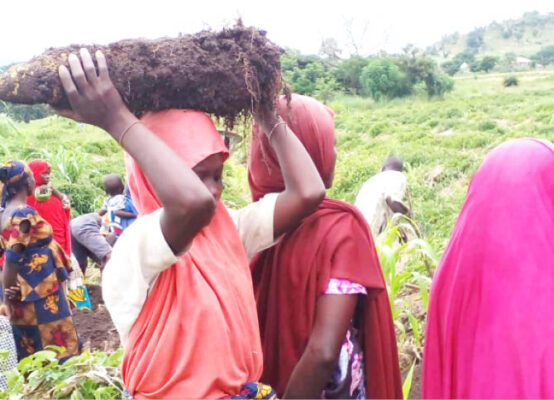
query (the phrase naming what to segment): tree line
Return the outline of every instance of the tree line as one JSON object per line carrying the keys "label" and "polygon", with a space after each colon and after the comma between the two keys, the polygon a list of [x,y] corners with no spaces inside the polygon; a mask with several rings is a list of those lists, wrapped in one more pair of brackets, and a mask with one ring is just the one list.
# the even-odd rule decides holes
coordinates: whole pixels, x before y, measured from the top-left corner
{"label": "tree line", "polygon": [[340,93],[371,97],[377,100],[407,96],[417,91],[424,91],[429,97],[440,96],[453,89],[453,80],[440,70],[439,66],[431,57],[412,46],[407,46],[400,55],[383,54],[366,57],[355,55],[345,59],[339,59],[334,51],[323,56],[311,55],[303,55],[294,50],[289,50],[284,53],[281,59],[281,66],[285,80],[292,88],[297,93],[315,96],[325,101],[329,100],[336,93]]}

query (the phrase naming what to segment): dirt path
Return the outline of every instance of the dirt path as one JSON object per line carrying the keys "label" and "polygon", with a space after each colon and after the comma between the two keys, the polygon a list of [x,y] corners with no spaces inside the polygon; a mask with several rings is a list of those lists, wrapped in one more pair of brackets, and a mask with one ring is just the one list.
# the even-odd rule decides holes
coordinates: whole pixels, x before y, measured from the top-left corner
{"label": "dirt path", "polygon": [[78,310],[74,311],[73,316],[74,321],[78,333],[83,342],[84,348],[89,348],[94,350],[113,351],[119,347],[119,337],[108,312],[103,302],[101,292],[101,287],[97,285],[87,285],[93,307],[93,311],[83,310]]}

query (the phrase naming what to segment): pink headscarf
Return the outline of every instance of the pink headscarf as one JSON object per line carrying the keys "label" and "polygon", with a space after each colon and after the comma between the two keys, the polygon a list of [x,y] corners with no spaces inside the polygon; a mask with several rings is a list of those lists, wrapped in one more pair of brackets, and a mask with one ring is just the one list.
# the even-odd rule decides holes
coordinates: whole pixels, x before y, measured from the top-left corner
{"label": "pink headscarf", "polygon": [[425,345],[423,372],[423,398],[554,398],[554,319],[550,316],[554,305],[554,194],[554,147],[549,142],[531,139],[518,139],[506,142],[491,152],[473,178],[468,191],[467,198],[437,272],[432,286]]}

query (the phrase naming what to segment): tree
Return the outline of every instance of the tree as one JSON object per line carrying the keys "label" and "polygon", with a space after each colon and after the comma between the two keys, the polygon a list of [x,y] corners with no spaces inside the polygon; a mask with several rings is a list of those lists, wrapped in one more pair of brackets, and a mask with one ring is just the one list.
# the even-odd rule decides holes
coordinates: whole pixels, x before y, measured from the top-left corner
{"label": "tree", "polygon": [[544,47],[534,55],[533,54],[532,59],[538,63],[545,65],[549,64],[554,63],[554,44],[549,46]]}
{"label": "tree", "polygon": [[365,20],[361,22],[359,29],[356,29],[355,18],[345,18],[343,22],[348,43],[354,55],[360,55],[363,49],[363,44],[366,42],[365,37],[367,33],[369,26],[369,21]]}
{"label": "tree", "polygon": [[44,118],[48,116],[53,114],[53,111],[47,106],[43,104],[27,105],[20,104],[16,104],[0,101],[0,113],[4,113],[13,119],[17,121],[25,122],[29,122],[32,120]]}
{"label": "tree", "polygon": [[452,76],[458,72],[460,68],[463,63],[467,63],[469,64],[473,63],[475,59],[475,55],[471,52],[465,50],[464,52],[456,54],[453,59],[445,62],[441,65],[442,69],[448,74]]}
{"label": "tree", "polygon": [[446,76],[439,71],[438,66],[435,61],[428,56],[412,46],[409,46],[404,49],[403,55],[399,57],[398,64],[402,72],[406,74],[412,86],[420,82],[424,82],[429,97],[438,95],[441,96],[447,91],[451,90],[453,86],[453,82]]}
{"label": "tree", "polygon": [[341,51],[335,38],[327,38],[322,41],[320,49],[320,54],[326,58],[329,62],[334,63],[338,62],[340,58]]}
{"label": "tree", "polygon": [[377,58],[369,61],[367,66],[363,68],[360,80],[364,88],[370,96],[377,100],[381,99],[382,97],[391,98],[409,95],[412,91],[412,86],[406,74],[402,72],[396,63],[391,58]]}
{"label": "tree", "polygon": [[287,51],[281,57],[281,66],[286,82],[290,84],[295,92],[308,95],[315,95],[316,92],[325,93],[324,97],[328,97],[328,92],[337,90],[337,85],[333,78],[330,70],[327,64],[318,56],[305,56],[296,51]]}
{"label": "tree", "polygon": [[461,65],[461,63],[459,63],[454,60],[450,60],[441,64],[441,68],[449,75],[452,76],[456,74],[459,70]]}
{"label": "tree", "polygon": [[485,56],[480,62],[480,69],[483,71],[487,72],[491,71],[495,67],[498,62],[498,57],[490,56]]}
{"label": "tree", "polygon": [[512,69],[517,60],[517,56],[516,53],[512,52],[506,52],[502,61],[503,66],[507,69]]}
{"label": "tree", "polygon": [[357,94],[362,94],[363,89],[360,78],[363,68],[368,64],[369,60],[360,56],[355,55],[341,62],[334,71],[334,75],[338,83],[345,91]]}
{"label": "tree", "polygon": [[469,64],[469,65],[471,72],[479,72],[483,69],[481,69],[481,64],[480,60],[474,60],[473,62]]}
{"label": "tree", "polygon": [[484,28],[478,28],[468,34],[466,42],[467,49],[470,50],[474,52],[478,52],[484,43]]}

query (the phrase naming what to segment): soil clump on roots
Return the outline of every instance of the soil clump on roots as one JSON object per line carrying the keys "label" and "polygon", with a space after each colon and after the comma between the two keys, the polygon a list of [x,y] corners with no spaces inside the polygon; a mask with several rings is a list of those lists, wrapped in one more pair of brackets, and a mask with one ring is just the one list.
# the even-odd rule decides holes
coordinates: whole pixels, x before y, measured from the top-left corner
{"label": "soil clump on roots", "polygon": [[227,126],[232,126],[238,114],[248,114],[257,107],[268,108],[282,87],[280,64],[281,48],[269,41],[263,31],[250,27],[244,27],[240,21],[235,26],[218,32],[204,31],[191,35],[182,35],[176,38],[163,38],[155,40],[136,39],[120,41],[106,46],[89,45],[50,49],[26,63],[15,65],[0,75],[0,99],[11,102],[27,104],[46,103],[58,108],[68,109],[69,105],[58,76],[58,65],[66,65],[69,54],[78,52],[80,48],[87,48],[93,56],[97,49],[102,50],[107,59],[111,79],[130,109],[138,115],[146,111],[153,111],[171,108],[187,108],[199,110],[224,118]]}

